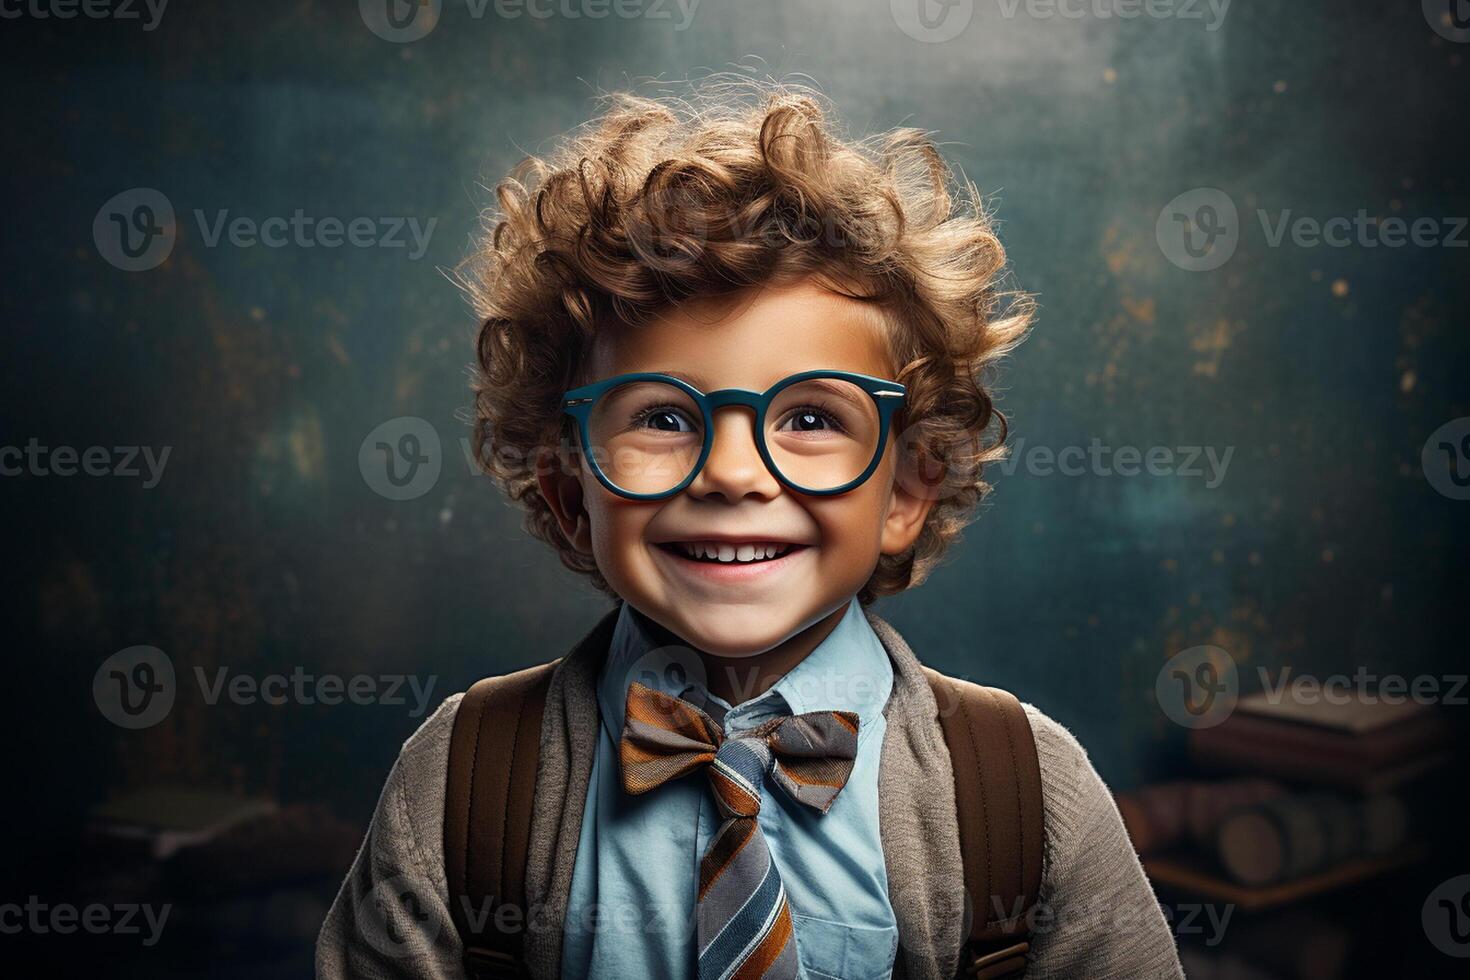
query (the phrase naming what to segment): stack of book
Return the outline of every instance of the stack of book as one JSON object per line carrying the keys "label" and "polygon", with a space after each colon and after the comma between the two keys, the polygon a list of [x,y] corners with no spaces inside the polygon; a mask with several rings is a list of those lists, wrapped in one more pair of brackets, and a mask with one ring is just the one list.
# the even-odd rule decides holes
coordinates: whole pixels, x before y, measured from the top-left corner
{"label": "stack of book", "polygon": [[1218,726],[1193,730],[1188,741],[1191,759],[1203,769],[1276,777],[1287,781],[1366,794],[1391,790],[1446,763],[1450,754],[1450,735],[1447,723],[1428,706],[1404,699],[1394,703],[1364,691],[1319,696],[1312,699],[1293,698],[1288,692],[1263,691],[1241,698],[1230,717]]}
{"label": "stack of book", "polygon": [[1429,706],[1400,698],[1391,700],[1367,691],[1318,691],[1310,699],[1285,686],[1242,697],[1229,717],[1217,726],[1192,730],[1188,738],[1189,755],[1199,775],[1192,780],[1151,785],[1117,799],[1131,838],[1155,879],[1252,908],[1271,907],[1377,874],[1411,858],[1410,784],[1449,761],[1453,737],[1448,723]]}

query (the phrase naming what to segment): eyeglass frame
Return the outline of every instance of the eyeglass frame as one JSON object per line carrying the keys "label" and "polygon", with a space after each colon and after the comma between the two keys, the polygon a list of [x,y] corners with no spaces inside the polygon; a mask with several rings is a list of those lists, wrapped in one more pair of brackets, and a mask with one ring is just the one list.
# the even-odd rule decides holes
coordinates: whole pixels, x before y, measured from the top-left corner
{"label": "eyeglass frame", "polygon": [[[707,394],[680,378],[657,372],[639,372],[617,375],[563,393],[563,412],[577,420],[581,449],[598,481],[611,492],[631,500],[658,500],[670,498],[686,489],[702,471],[713,447],[714,435],[713,413],[727,406],[749,407],[755,412],[754,431],[757,450],[770,473],[790,490],[810,496],[833,496],[848,492],[865,482],[876,469],[883,455],[894,413],[906,403],[906,386],[893,381],[853,372],[823,369],[815,369],[794,374],[780,380],[763,392],[739,388],[720,389]],[[647,494],[635,493],[616,486],[604,473],[590,444],[589,417],[598,399],[606,392],[620,386],[639,381],[653,381],[672,385],[686,393],[701,410],[704,429],[701,453],[688,475],[670,490]],[[860,388],[872,398],[879,413],[877,443],[871,461],[859,476],[836,488],[825,490],[807,489],[787,478],[771,458],[766,442],[764,426],[767,409],[782,390],[794,384],[817,377],[844,380]]]}

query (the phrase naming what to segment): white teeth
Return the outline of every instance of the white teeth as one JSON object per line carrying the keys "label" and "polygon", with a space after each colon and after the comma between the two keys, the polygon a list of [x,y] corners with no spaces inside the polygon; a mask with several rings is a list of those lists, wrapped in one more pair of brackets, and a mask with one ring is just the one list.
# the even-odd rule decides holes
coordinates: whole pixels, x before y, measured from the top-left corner
{"label": "white teeth", "polygon": [[770,542],[753,542],[736,545],[724,542],[696,542],[678,542],[675,546],[689,557],[722,562],[746,562],[766,560],[782,555],[793,546],[787,544]]}

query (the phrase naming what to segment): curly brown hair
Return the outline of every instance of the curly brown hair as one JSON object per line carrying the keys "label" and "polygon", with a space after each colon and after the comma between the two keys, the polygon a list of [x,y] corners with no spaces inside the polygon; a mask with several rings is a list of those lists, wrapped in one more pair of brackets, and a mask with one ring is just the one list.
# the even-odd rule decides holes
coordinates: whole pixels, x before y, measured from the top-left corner
{"label": "curly brown hair", "polygon": [[900,555],[884,555],[858,596],[862,605],[923,582],[991,489],[981,476],[984,464],[1003,457],[1006,425],[985,383],[990,367],[1024,338],[1033,311],[1029,296],[1002,288],[1006,256],[974,184],[956,179],[927,133],[904,127],[860,140],[843,138],[823,97],[804,85],[713,79],[686,98],[611,93],[599,115],[565,136],[548,155],[526,157],[494,190],[498,206],[484,215],[484,232],[459,274],[479,318],[473,441],[479,464],[526,513],[525,529],[555,547],[563,563],[612,595],[592,556],[572,548],[540,492],[536,472],[547,446],[569,447],[571,433],[560,405],[563,392],[584,382],[585,356],[598,332],[646,322],[689,297],[731,294],[747,287],[812,278],[845,295],[876,304],[888,329],[888,347],[909,397],[894,422],[904,486],[935,498],[915,545]]}

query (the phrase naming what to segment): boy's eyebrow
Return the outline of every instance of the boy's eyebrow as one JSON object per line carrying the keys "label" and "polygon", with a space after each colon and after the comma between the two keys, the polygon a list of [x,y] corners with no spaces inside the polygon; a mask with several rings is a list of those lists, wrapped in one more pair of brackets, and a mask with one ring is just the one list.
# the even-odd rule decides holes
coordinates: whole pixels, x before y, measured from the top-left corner
{"label": "boy's eyebrow", "polygon": [[683,372],[676,370],[658,370],[652,373],[663,374],[680,379],[689,383],[701,391],[708,391],[707,380],[701,375]]}

